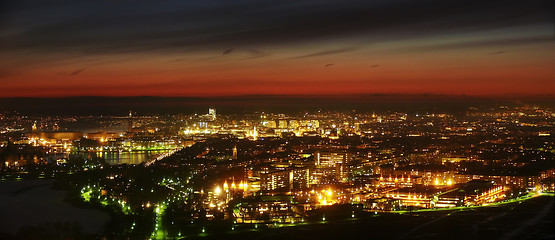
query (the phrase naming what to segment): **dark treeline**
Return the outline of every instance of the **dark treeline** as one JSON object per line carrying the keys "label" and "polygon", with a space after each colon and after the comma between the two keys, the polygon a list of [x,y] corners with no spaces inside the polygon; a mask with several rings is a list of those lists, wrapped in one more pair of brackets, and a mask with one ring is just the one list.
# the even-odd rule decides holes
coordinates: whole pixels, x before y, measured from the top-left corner
{"label": "dark treeline", "polygon": [[217,97],[82,97],[52,98],[0,98],[0,111],[16,111],[25,115],[126,115],[130,110],[142,114],[190,114],[197,113],[202,114],[206,113],[208,107],[217,107],[218,113],[227,114],[233,114],[250,113],[260,111],[291,114],[306,111],[312,112],[322,110],[371,112],[400,111],[409,113],[416,112],[458,112],[466,110],[469,106],[492,106],[497,104],[512,105],[526,104],[527,103],[554,106],[554,96],[516,96],[476,97],[461,95],[439,95],[429,94],[411,95],[389,94],[360,94],[362,95],[306,96],[284,95],[274,95],[270,96],[260,95]]}

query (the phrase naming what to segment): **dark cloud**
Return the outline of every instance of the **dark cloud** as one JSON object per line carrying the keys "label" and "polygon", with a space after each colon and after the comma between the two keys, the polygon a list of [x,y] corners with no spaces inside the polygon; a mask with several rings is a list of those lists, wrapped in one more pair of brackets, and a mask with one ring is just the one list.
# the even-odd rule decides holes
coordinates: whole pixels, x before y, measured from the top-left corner
{"label": "dark cloud", "polygon": [[13,3],[8,10],[3,10],[2,27],[0,31],[0,49],[9,50],[64,51],[74,53],[121,53],[143,51],[192,51],[222,49],[229,45],[262,48],[268,45],[277,45],[295,42],[326,41],[336,38],[357,38],[372,42],[463,32],[475,32],[537,24],[553,24],[553,2],[545,0],[534,1],[508,0],[480,1],[476,0],[462,1],[410,1],[406,0],[374,1],[353,0],[341,1],[322,0],[316,1],[271,0],[267,1],[179,1],[175,0],[161,1],[55,1],[41,2],[22,0]]}
{"label": "dark cloud", "polygon": [[336,65],[334,64],[326,64],[325,67],[330,67]]}
{"label": "dark cloud", "polygon": [[270,54],[265,52],[251,49],[247,49],[247,51],[250,55],[251,56],[247,58],[250,59],[252,59],[264,57],[269,56]]}
{"label": "dark cloud", "polygon": [[79,74],[85,70],[85,68],[82,68],[75,70],[71,72],[61,71],[63,72],[59,72],[58,71],[57,76],[65,76],[69,77],[74,76]]}
{"label": "dark cloud", "polygon": [[243,49],[227,48],[229,49],[225,49],[222,53],[222,55],[229,55],[233,53],[243,53],[247,55],[246,58],[248,59],[252,59],[264,57],[270,55],[262,51],[251,49]]}
{"label": "dark cloud", "polygon": [[[555,43],[555,38],[548,36],[521,36],[516,38],[511,39],[507,38],[489,39],[466,41],[462,42],[446,43],[439,42],[434,44],[422,45],[414,47],[400,47],[399,51],[419,51],[426,50],[424,51],[447,50],[469,49],[471,48],[492,48],[509,46],[514,45],[528,45],[546,43]],[[504,51],[499,51],[495,54],[507,53]]]}
{"label": "dark cloud", "polygon": [[505,51],[498,51],[493,53],[492,54],[492,55],[496,55],[508,53]]}
{"label": "dark cloud", "polygon": [[369,67],[374,68],[376,68],[380,66],[378,65],[372,65]]}
{"label": "dark cloud", "polygon": [[69,76],[74,76],[78,74],[79,74],[85,70],[85,68],[80,68],[82,69],[78,69],[70,73]]}
{"label": "dark cloud", "polygon": [[337,54],[352,51],[356,49],[357,48],[342,48],[340,49],[328,50],[304,55],[293,57],[293,59],[298,58],[304,58],[321,56]]}

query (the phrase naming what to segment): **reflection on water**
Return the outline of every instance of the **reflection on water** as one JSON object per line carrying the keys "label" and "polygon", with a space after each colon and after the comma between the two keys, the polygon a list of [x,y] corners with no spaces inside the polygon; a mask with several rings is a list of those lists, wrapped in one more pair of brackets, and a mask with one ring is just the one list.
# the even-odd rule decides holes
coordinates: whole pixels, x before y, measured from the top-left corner
{"label": "reflection on water", "polygon": [[153,151],[133,151],[129,152],[125,151],[119,152],[120,151],[92,152],[72,152],[69,157],[76,157],[91,158],[95,156],[100,157],[105,159],[106,163],[111,165],[124,164],[137,164],[151,160],[163,154],[170,152],[172,150],[157,150]]}

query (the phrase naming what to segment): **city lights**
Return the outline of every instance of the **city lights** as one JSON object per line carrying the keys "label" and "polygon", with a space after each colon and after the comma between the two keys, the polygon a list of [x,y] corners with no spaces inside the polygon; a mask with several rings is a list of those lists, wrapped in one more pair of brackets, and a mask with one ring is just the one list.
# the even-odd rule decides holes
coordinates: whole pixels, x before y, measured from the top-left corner
{"label": "city lights", "polygon": [[[406,113],[372,114],[303,114],[299,116],[265,113],[244,119],[219,114],[217,118],[208,115],[178,116],[190,120],[189,127],[196,126],[201,130],[182,135],[177,127],[177,136],[155,136],[164,128],[157,116],[134,120],[134,127],[156,125],[150,129],[134,130],[133,135],[104,133],[83,134],[83,138],[74,140],[61,139],[80,133],[49,134],[50,140],[40,135],[44,124],[39,120],[29,136],[16,144],[5,143],[1,146],[17,146],[57,157],[50,160],[40,156],[29,158],[7,158],[2,178],[20,181],[33,175],[40,179],[57,178],[70,179],[68,189],[75,189],[80,202],[130,218],[125,224],[126,234],[138,234],[151,239],[183,238],[188,236],[213,234],[211,229],[224,229],[239,234],[248,229],[255,231],[307,224],[349,221],[354,223],[381,216],[378,212],[400,214],[469,209],[515,203],[541,196],[550,196],[555,188],[551,181],[555,176],[555,170],[548,165],[553,153],[552,140],[539,135],[535,128],[548,128],[539,121],[524,125],[523,115],[515,112],[528,112],[532,117],[540,114],[538,109],[502,109],[497,112],[474,112],[472,116],[457,117],[449,114],[431,114],[415,116]],[[108,164],[100,159],[114,153],[121,154],[136,147],[144,151],[167,146],[171,148],[130,165]],[[91,155],[74,160],[69,153],[86,151]],[[527,169],[539,161],[546,166],[530,174]],[[488,134],[489,129],[496,129],[496,133],[507,131],[505,139]],[[545,109],[541,118],[552,119],[555,115]],[[475,142],[461,147],[454,139]],[[513,130],[516,118],[524,128]],[[501,153],[511,156],[501,160],[496,157]],[[203,127],[216,135],[206,136]],[[171,125],[175,118],[163,121]],[[424,138],[428,140],[420,142],[414,138]],[[339,211],[331,216],[328,211]],[[466,131],[469,125],[474,131]],[[35,168],[27,168],[31,162]],[[510,135],[517,130],[519,135]]]}

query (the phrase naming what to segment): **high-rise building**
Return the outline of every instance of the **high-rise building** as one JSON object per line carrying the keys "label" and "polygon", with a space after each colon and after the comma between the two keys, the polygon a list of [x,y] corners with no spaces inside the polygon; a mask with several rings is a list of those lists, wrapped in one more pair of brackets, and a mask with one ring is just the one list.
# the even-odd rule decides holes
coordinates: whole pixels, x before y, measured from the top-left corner
{"label": "high-rise building", "polygon": [[132,111],[129,112],[128,121],[128,132],[132,132],[133,126],[133,118]]}
{"label": "high-rise building", "polygon": [[216,109],[214,108],[209,108],[209,111],[208,116],[209,114],[213,121],[214,120],[216,119]]}
{"label": "high-rise building", "polygon": [[352,154],[347,152],[327,152],[319,151],[315,153],[316,166],[321,167],[336,167],[336,165],[341,164],[347,164],[352,156]]}
{"label": "high-rise building", "polygon": [[264,173],[260,175],[261,190],[266,191],[289,191],[295,189],[305,189],[309,187],[310,181],[310,169],[305,167],[306,168],[291,168],[283,170],[275,170]]}
{"label": "high-rise building", "polygon": [[329,179],[331,178],[341,182],[345,182],[349,175],[349,163],[352,157],[352,154],[348,152],[329,152],[319,151],[315,153],[315,167],[316,165],[315,173],[315,177],[321,179]]}

